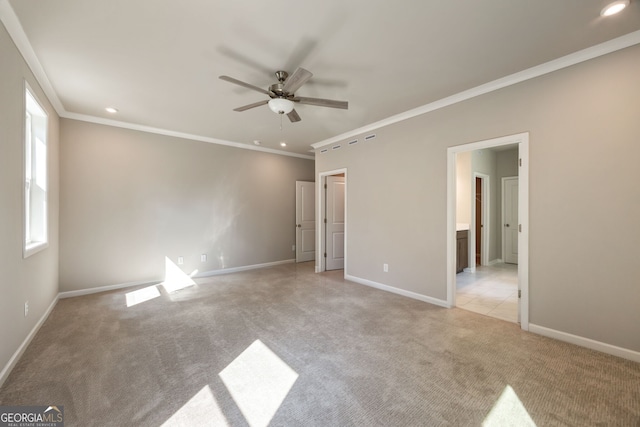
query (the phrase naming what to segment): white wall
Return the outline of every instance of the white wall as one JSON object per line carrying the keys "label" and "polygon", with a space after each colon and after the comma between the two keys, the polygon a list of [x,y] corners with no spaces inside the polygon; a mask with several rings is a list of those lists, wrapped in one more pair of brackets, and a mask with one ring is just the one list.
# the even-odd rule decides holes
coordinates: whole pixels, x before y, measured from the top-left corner
{"label": "white wall", "polygon": [[[54,300],[58,292],[58,208],[59,204],[58,133],[59,119],[2,24],[0,25],[0,255],[0,374],[5,369],[10,360]],[[25,260],[22,256],[23,241],[23,147],[24,102],[25,79],[49,115],[48,152],[49,156],[48,171],[48,183],[49,247]],[[24,317],[24,304],[29,300],[29,315]],[[0,375],[0,384],[5,379]]]}
{"label": "white wall", "polygon": [[[640,309],[640,287],[636,283],[640,236],[640,170],[637,165],[640,154],[640,112],[638,74],[640,67],[640,46],[635,46],[376,130],[377,139],[316,155],[316,173],[341,168],[348,169],[347,256],[346,274],[441,300],[446,300],[447,147],[529,131],[530,189],[530,260],[529,265],[530,323],[631,350],[640,351]],[[382,263],[389,263],[389,273],[382,272]]]}
{"label": "white wall", "polygon": [[[76,121],[63,118],[61,122],[61,196],[60,287],[62,292],[135,282],[164,279],[165,256],[176,262],[179,256],[184,257],[183,272],[190,273],[197,269],[202,272],[290,260],[296,258],[291,246],[295,244],[295,180],[314,180],[314,161]],[[207,262],[200,262],[200,254],[207,254]]]}

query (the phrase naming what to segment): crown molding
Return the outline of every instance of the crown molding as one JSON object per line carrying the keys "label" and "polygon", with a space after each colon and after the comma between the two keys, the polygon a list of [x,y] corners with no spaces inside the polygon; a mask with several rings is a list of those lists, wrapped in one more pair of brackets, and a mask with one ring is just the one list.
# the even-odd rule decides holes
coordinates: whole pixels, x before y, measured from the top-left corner
{"label": "crown molding", "polygon": [[243,149],[268,153],[310,160],[315,160],[314,155],[308,155],[286,152],[279,150],[230,141],[175,131],[132,123],[125,122],[88,115],[66,112],[60,116],[63,118],[75,120],[115,127],[139,131],[184,139],[209,143]]}
{"label": "crown molding", "polygon": [[365,133],[415,117],[494,91],[565,68],[629,47],[640,43],[640,30],[576,52],[562,57],[467,90],[404,112],[336,136],[310,145],[316,149]]}
{"label": "crown molding", "polygon": [[[310,145],[314,150],[345,139],[421,115],[494,91],[608,54],[640,43],[640,30],[628,34],[545,63],[424,105]],[[241,143],[146,126],[105,119],[99,117],[67,112],[54,89],[36,55],[15,13],[7,0],[0,0],[0,19],[57,113],[61,117],[176,137],[281,155],[313,160],[316,156],[292,153]]]}
{"label": "crown molding", "polygon": [[8,0],[0,0],[0,19],[46,96],[60,118],[72,119],[76,120],[134,130],[198,141],[267,153],[312,160],[315,158],[314,153],[308,155],[294,153],[225,140],[197,135],[173,131],[165,129],[142,125],[106,119],[95,116],[69,112],[65,109],[30,43],[18,18]]}
{"label": "crown molding", "polygon": [[0,18],[10,36],[27,64],[31,70],[42,89],[58,115],[62,115],[65,110],[35,53],[25,33],[21,24],[14,11],[10,5],[8,0],[0,0]]}

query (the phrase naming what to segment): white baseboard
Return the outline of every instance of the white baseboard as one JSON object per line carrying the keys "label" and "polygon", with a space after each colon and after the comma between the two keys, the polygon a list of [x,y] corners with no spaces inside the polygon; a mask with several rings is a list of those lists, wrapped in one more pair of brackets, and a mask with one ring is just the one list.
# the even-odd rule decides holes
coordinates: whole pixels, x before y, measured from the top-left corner
{"label": "white baseboard", "polygon": [[25,339],[2,370],[0,373],[0,387],[2,386],[12,370],[15,366],[34,337],[52,311],[59,299],[57,294],[53,301]]}
{"label": "white baseboard", "polygon": [[405,290],[368,280],[345,274],[345,279],[349,280],[356,283],[368,286],[382,290],[418,300],[436,305],[447,308],[451,308],[450,307],[446,300],[437,299],[410,291]]}
{"label": "white baseboard", "polygon": [[156,284],[161,282],[161,280],[157,280],[153,281],[144,281],[130,282],[119,284],[103,286],[94,288],[90,288],[78,290],[70,291],[60,292],[58,296],[61,299],[86,295],[120,289],[137,286],[143,285],[147,285]]}
{"label": "white baseboard", "polygon": [[587,338],[556,330],[529,323],[529,332],[534,333],[591,349],[637,362],[640,362],[640,352],[619,347]]}
{"label": "white baseboard", "polygon": [[486,265],[491,266],[497,264],[503,263],[503,260],[501,259],[495,259],[491,261]]}
{"label": "white baseboard", "polygon": [[[86,295],[137,286],[148,285],[153,285],[161,283],[162,279],[153,280],[130,282],[119,284],[110,285],[93,288],[62,292],[58,294],[61,299]],[[295,259],[294,259],[280,261],[237,267],[203,272],[193,276],[193,278],[200,278],[232,273],[262,268],[291,263],[295,262]]]}
{"label": "white baseboard", "polygon": [[296,259],[289,259],[280,261],[265,263],[252,265],[237,267],[215,270],[199,273],[192,277],[199,278],[220,275],[245,271],[250,270],[275,266],[280,265],[294,263]]}

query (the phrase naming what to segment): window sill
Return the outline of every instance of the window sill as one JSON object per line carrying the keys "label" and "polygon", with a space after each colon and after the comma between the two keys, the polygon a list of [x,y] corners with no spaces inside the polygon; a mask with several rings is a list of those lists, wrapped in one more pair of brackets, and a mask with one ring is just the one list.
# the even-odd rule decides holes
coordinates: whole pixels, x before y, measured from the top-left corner
{"label": "window sill", "polygon": [[25,259],[32,255],[33,255],[49,247],[48,242],[44,241],[46,242],[33,242],[26,245],[25,246],[23,252],[23,258]]}

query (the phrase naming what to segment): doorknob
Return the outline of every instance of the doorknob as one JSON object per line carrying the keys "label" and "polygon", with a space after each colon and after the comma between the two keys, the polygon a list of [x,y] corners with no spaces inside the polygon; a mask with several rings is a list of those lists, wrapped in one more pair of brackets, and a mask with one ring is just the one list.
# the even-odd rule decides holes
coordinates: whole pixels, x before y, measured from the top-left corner
{"label": "doorknob", "polygon": [[505,224],[505,227],[509,227],[510,225],[509,224]]}
{"label": "doorknob", "polygon": [[297,227],[300,228],[301,228],[301,224],[297,224]]}

